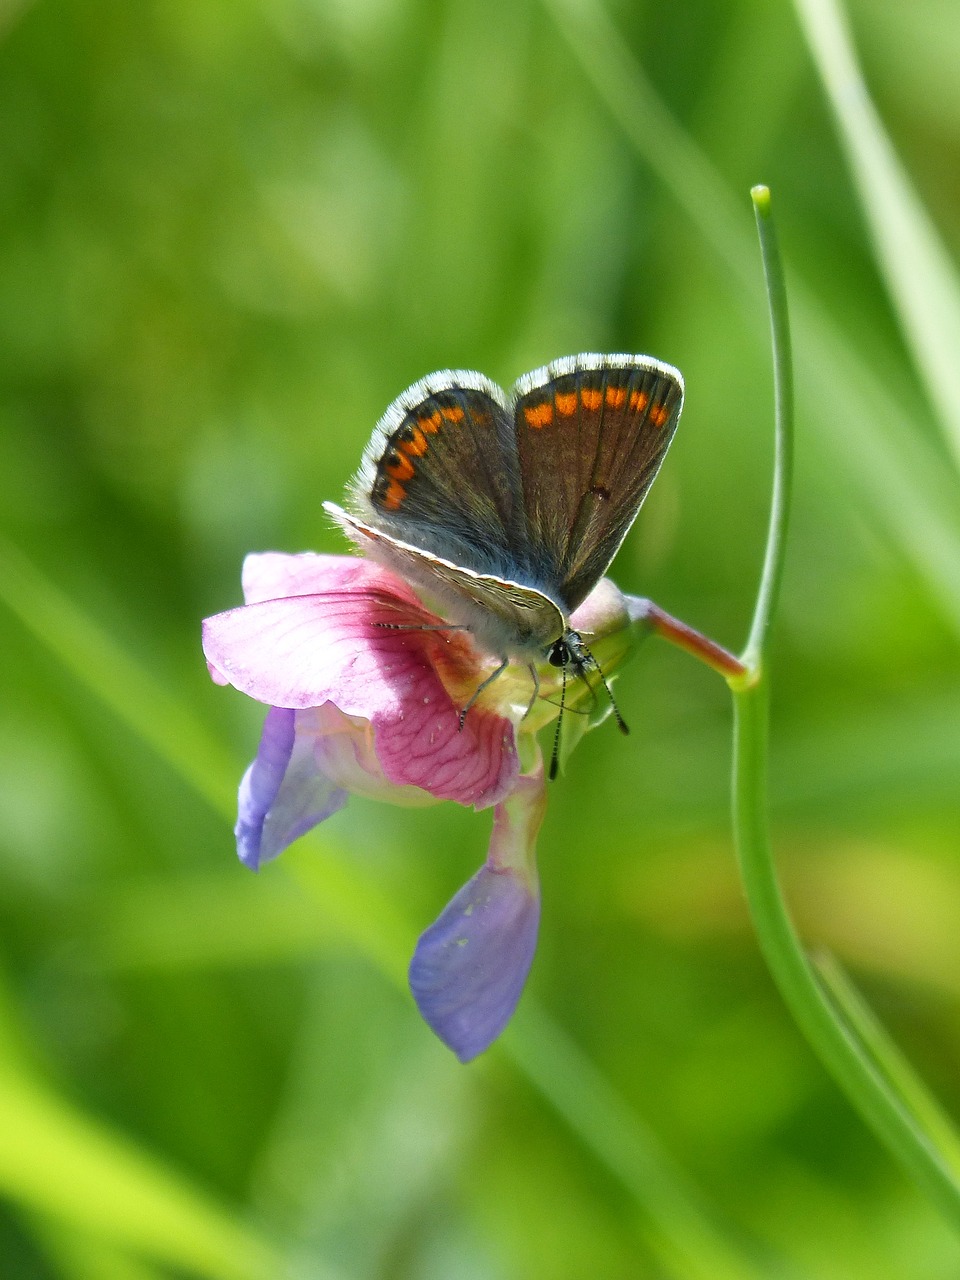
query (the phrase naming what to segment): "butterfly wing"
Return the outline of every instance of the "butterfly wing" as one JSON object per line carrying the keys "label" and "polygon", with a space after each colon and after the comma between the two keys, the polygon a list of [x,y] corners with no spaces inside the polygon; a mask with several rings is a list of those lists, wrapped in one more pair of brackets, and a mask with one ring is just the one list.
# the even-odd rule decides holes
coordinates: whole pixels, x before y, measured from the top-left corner
{"label": "butterfly wing", "polygon": [[389,407],[373,433],[350,493],[350,507],[364,523],[409,545],[482,574],[513,578],[518,552],[523,559],[526,545],[526,531],[511,408],[503,391],[483,375],[472,371],[446,371],[430,375],[412,386]]}
{"label": "butterfly wing", "polygon": [[497,656],[530,661],[542,659],[544,651],[565,632],[566,625],[562,612],[556,603],[538,590],[492,575],[479,573],[402,541],[360,520],[328,501],[324,507],[362,551],[399,574],[437,603],[444,617],[470,631],[481,648]]}
{"label": "butterfly wing", "polygon": [[678,371],[649,357],[625,355],[581,355],[561,359],[520,379],[514,390],[514,420],[529,544],[537,553],[533,577],[571,613],[604,574],[630,527],[667,451],[680,415],[684,384]]}

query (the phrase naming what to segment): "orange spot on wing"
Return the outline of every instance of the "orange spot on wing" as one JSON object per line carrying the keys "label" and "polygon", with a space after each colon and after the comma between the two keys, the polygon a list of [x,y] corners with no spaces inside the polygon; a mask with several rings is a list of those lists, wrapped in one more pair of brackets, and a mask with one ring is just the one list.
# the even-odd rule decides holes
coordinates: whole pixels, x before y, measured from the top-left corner
{"label": "orange spot on wing", "polygon": [[525,407],[523,411],[525,419],[529,427],[537,429],[547,426],[553,421],[553,406],[548,402],[543,402],[539,404]]}
{"label": "orange spot on wing", "polygon": [[597,389],[585,387],[581,389],[581,399],[584,406],[588,411],[594,412],[599,410],[603,402],[603,393]]}
{"label": "orange spot on wing", "polygon": [[655,405],[649,410],[648,417],[655,427],[660,428],[664,426],[670,415],[670,413],[666,406],[662,405]]}
{"label": "orange spot on wing", "polygon": [[631,394],[630,401],[630,409],[636,412],[641,413],[645,410],[649,401],[649,396],[647,392],[640,390],[636,390]]}
{"label": "orange spot on wing", "polygon": [[383,496],[382,505],[389,510],[396,510],[400,507],[406,496],[406,491],[403,485],[397,480],[393,480],[388,486]]}
{"label": "orange spot on wing", "polygon": [[437,432],[442,422],[442,417],[439,411],[435,411],[433,414],[417,418],[417,424],[421,431],[427,434],[433,434]]}
{"label": "orange spot on wing", "polygon": [[558,412],[563,416],[570,416],[575,412],[577,404],[577,395],[575,391],[568,393],[557,393],[554,398]]}
{"label": "orange spot on wing", "polygon": [[612,408],[621,408],[627,399],[627,391],[625,387],[613,386],[608,386],[605,391],[605,396],[607,405]]}
{"label": "orange spot on wing", "polygon": [[385,467],[385,471],[389,475],[396,481],[406,481],[413,477],[415,473],[415,467],[408,457],[398,452],[396,461],[389,464]]}
{"label": "orange spot on wing", "polygon": [[458,423],[464,419],[464,410],[458,406],[446,406],[441,409],[442,416],[449,421],[454,423]]}
{"label": "orange spot on wing", "polygon": [[429,447],[428,443],[423,433],[419,428],[415,426],[411,428],[412,434],[410,439],[398,442],[397,448],[404,453],[415,457],[419,457],[426,453]]}

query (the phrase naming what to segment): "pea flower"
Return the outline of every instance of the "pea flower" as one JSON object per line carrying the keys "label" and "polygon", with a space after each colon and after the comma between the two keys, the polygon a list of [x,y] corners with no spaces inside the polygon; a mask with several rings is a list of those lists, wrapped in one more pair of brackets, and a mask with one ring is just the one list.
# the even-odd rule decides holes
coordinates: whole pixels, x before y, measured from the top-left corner
{"label": "pea flower", "polygon": [[[408,584],[383,567],[352,556],[267,553],[247,556],[243,570],[244,605],[204,621],[203,645],[211,676],[269,706],[258,751],[240,785],[236,836],[239,859],[254,871],[307,831],[343,807],[351,792],[398,804],[419,805],[448,800],[495,812],[487,859],[420,938],[409,970],[410,987],[420,1012],[431,1028],[465,1063],[486,1049],[505,1027],[520,998],[535,952],[541,907],[535,845],[546,803],[543,761],[535,733],[558,716],[563,673],[546,665],[540,672],[540,695],[531,708],[531,676],[525,667],[510,668],[483,690],[461,722],[460,711],[498,663],[475,648],[468,632],[448,627],[424,605]],[[624,596],[605,578],[572,617],[572,626],[585,636],[607,679],[648,628],[648,602]],[[566,755],[584,731],[609,714],[609,697],[567,677],[562,743]]]}

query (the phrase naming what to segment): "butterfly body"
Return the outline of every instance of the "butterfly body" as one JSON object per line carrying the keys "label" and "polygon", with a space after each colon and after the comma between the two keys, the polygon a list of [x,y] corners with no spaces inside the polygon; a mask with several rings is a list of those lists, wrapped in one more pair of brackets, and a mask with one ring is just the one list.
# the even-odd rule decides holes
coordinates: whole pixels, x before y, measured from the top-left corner
{"label": "butterfly body", "polygon": [[634,519],[669,446],[682,407],[683,381],[677,370],[646,356],[585,354],[564,358],[522,377],[509,395],[480,373],[450,370],[424,378],[399,397],[379,421],[348,494],[349,512],[329,502],[324,506],[360,549],[421,589],[451,623],[469,629],[479,647],[502,660],[585,668],[590,657],[579,635],[570,629],[570,616],[606,571]]}
{"label": "butterfly body", "polygon": [[324,505],[363,553],[380,562],[423,591],[444,617],[470,631],[479,647],[494,655],[517,661],[542,661],[555,641],[562,637],[570,624],[560,605],[542,592],[526,584],[472,570],[432,554],[425,556],[422,550],[386,534],[329,502]]}

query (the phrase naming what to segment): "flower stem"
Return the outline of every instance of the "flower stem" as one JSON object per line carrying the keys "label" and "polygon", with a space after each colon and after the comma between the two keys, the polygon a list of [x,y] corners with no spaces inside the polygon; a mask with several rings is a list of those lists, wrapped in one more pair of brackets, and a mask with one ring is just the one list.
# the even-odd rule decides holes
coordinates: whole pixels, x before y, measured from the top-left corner
{"label": "flower stem", "polygon": [[747,668],[741,660],[720,645],[692,627],[669,614],[649,599],[630,597],[628,602],[632,619],[639,622],[646,628],[698,659],[729,680],[747,676]]}
{"label": "flower stem", "polygon": [[766,664],[770,628],[781,580],[788,515],[793,430],[789,332],[784,278],[771,216],[769,190],[762,186],[752,190],[769,301],[774,354],[776,421],[775,469],[772,508],[761,583],[747,645],[742,657],[746,673],[729,679],[735,706],[733,788],[733,817],[740,871],[760,948],[786,1004],[815,1052],[873,1131],[956,1227],[960,1228],[960,1187],[951,1175],[949,1164],[908,1104],[904,1090],[895,1090],[851,1025],[844,1021],[813,971],[791,921],[777,877],[769,840],[766,808],[769,694]]}

